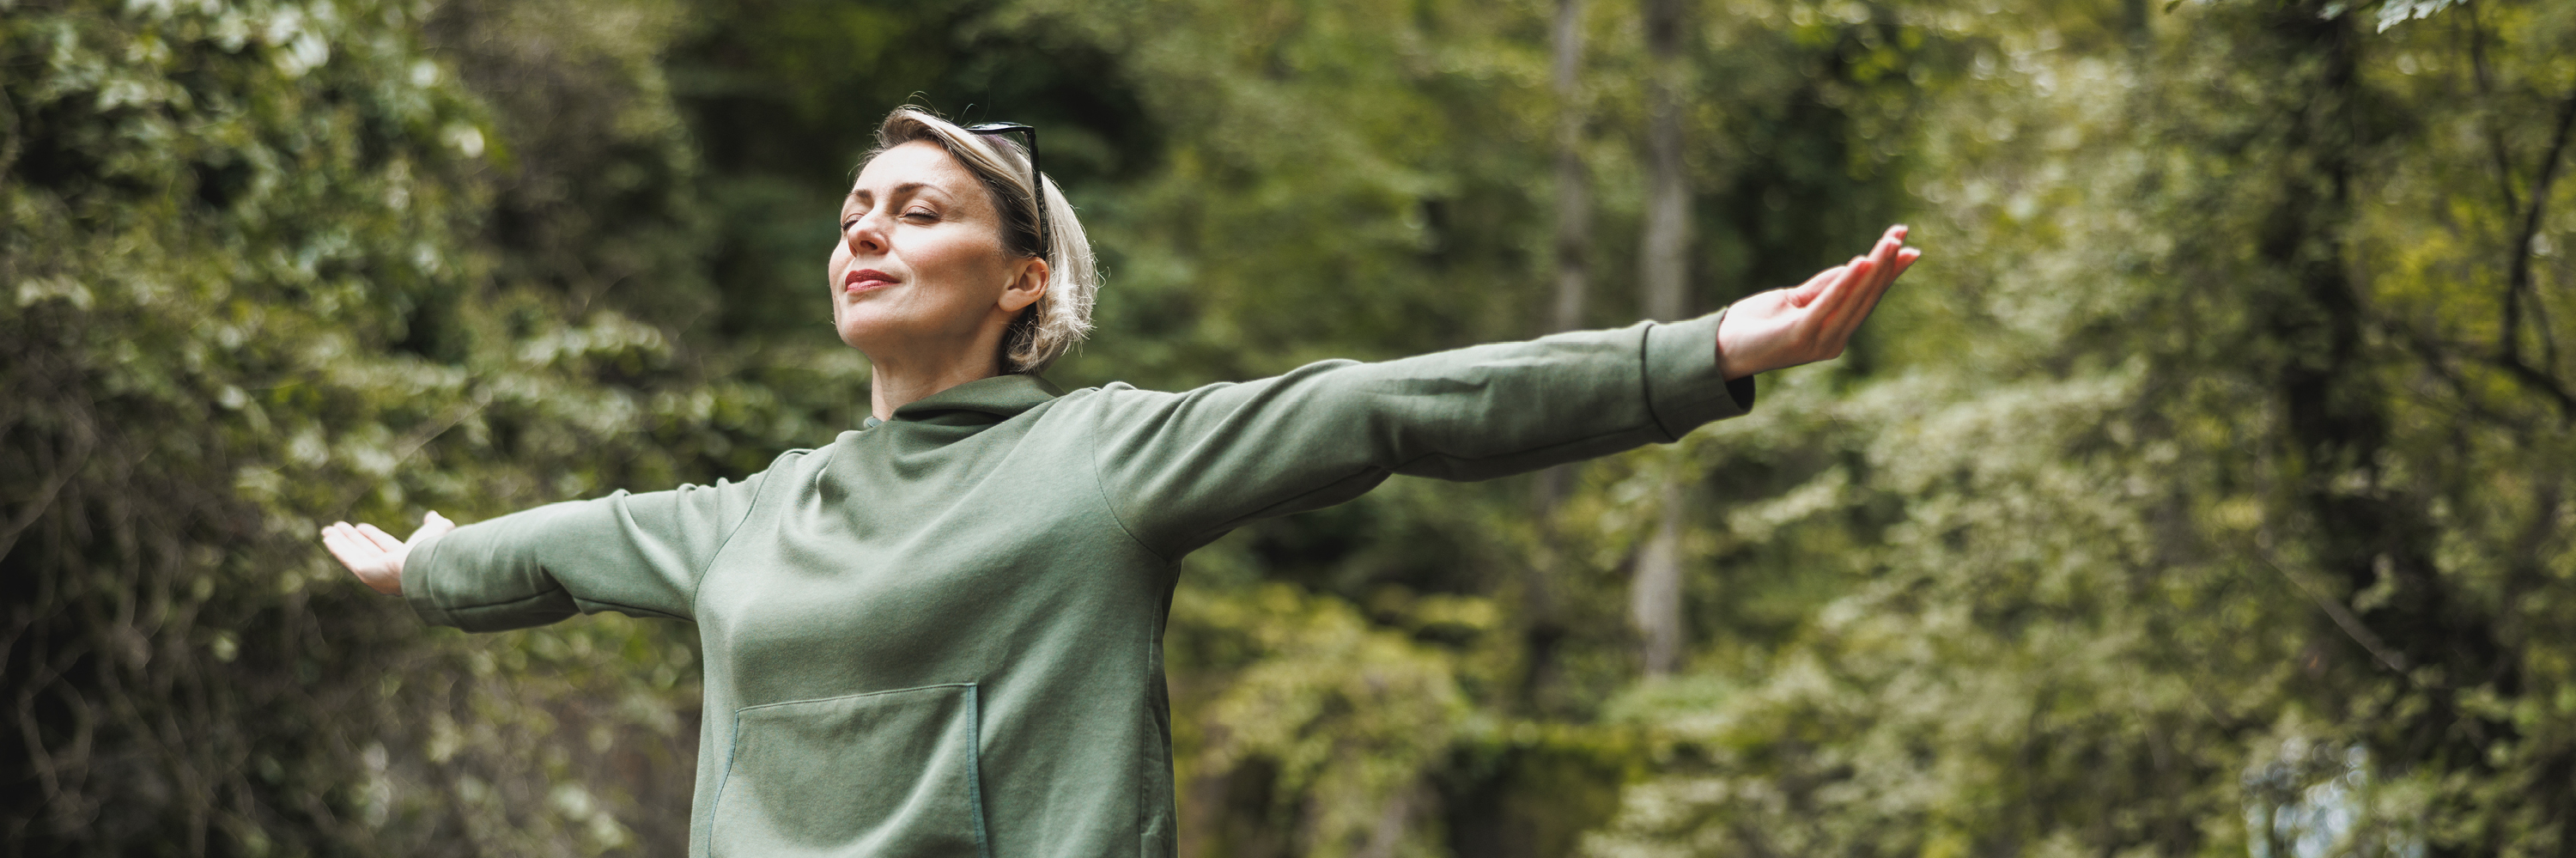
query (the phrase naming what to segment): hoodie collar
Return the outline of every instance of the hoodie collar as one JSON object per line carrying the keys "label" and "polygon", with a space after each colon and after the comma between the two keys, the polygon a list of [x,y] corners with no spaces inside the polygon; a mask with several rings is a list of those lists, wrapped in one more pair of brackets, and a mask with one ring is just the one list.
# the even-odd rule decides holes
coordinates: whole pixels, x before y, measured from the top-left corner
{"label": "hoodie collar", "polygon": [[[1061,389],[1039,376],[1011,373],[960,384],[897,408],[893,418],[898,421],[926,421],[946,423],[962,417],[969,422],[986,423],[1009,419],[1063,394]],[[871,416],[863,423],[868,429],[883,422]]]}

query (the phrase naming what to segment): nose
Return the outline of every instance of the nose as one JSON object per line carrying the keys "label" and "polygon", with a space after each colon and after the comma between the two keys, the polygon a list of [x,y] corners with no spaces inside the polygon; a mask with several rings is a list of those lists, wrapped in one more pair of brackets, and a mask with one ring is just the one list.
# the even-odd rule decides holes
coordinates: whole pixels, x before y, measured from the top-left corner
{"label": "nose", "polygon": [[876,213],[872,212],[854,219],[843,231],[843,239],[852,256],[882,254],[887,248],[882,222]]}

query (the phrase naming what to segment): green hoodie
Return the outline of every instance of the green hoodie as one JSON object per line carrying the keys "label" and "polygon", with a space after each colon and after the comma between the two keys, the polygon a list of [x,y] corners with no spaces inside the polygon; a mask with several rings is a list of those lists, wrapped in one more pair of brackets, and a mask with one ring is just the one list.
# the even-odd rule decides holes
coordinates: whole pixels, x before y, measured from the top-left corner
{"label": "green hoodie", "polygon": [[1349,501],[1396,473],[1480,481],[1678,438],[1704,422],[1744,413],[1753,384],[1719,377],[1713,315],[1681,323],[1578,332],[1378,363],[1323,361],[1272,379],[1164,394],[1117,384],[1065,393],[1033,376],[1007,375],[954,386],[817,449],[791,451],[744,481],[554,504],[463,527],[415,547],[403,576],[404,596],[426,622],[480,631],[527,627],[602,609],[700,624],[705,702],[691,830],[690,856],[1172,856],[1175,811],[1161,636],[1180,558],[1244,523]]}

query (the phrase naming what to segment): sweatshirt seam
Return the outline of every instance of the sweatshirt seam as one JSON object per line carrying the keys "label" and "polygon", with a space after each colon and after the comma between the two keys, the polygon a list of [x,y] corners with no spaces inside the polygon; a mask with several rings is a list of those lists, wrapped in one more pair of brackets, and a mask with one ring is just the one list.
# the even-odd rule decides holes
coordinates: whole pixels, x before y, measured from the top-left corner
{"label": "sweatshirt seam", "polygon": [[1176,562],[1137,535],[1121,514],[1115,501],[1107,490],[1100,462],[1103,446],[1099,441],[1099,420],[1086,421],[1086,440],[1091,451],[1087,458],[1091,459],[1095,489],[1113,522],[1130,541],[1167,566]]}
{"label": "sweatshirt seam", "polygon": [[594,605],[601,609],[615,610],[634,616],[646,616],[653,618],[683,620],[688,619],[676,614],[640,606],[630,605],[609,601],[575,597],[576,606],[584,607],[583,613],[598,613],[587,608]]}
{"label": "sweatshirt seam", "polygon": [[780,454],[761,475],[761,486],[754,489],[751,502],[738,520],[726,533],[698,570],[692,576],[688,602],[693,614],[697,613],[706,575],[711,571],[717,560],[758,508],[768,488],[767,474],[775,472],[781,461],[805,451],[790,451]]}
{"label": "sweatshirt seam", "polygon": [[972,689],[978,686],[978,681],[934,683],[916,686],[792,700],[775,701],[738,707],[735,711],[736,716],[757,710],[804,704],[819,703],[946,688],[963,688]]}
{"label": "sweatshirt seam", "polygon": [[[1664,436],[1663,443],[1676,442],[1708,423],[1751,413],[1752,374],[1735,380],[1724,377],[1722,359],[1716,349],[1715,336],[1732,307],[1690,319],[1649,325],[1642,343],[1641,363],[1648,413]],[[1666,347],[1665,361],[1659,364],[1655,336],[1686,336],[1684,340]],[[1703,346],[1694,331],[1682,332],[1683,328],[1705,325],[1708,340]],[[1735,384],[1744,383],[1748,396],[1736,397]],[[1705,390],[1713,384],[1715,392]]]}
{"label": "sweatshirt seam", "polygon": [[1662,443],[1670,443],[1679,439],[1679,435],[1667,424],[1654,394],[1654,384],[1653,339],[1657,329],[1664,327],[1663,323],[1657,322],[1648,325],[1639,338],[1638,362],[1640,385],[1640,399],[1649,421],[1662,437]]}

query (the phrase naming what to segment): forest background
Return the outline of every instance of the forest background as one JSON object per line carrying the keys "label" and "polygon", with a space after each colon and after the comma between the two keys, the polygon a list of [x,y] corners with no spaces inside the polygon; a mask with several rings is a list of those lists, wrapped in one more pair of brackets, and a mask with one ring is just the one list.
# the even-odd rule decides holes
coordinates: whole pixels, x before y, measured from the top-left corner
{"label": "forest background", "polygon": [[878,118],[908,100],[966,119],[1031,122],[1107,263],[1096,337],[1051,377],[1171,389],[1272,374],[1320,357],[1375,358],[1707,310],[1835,263],[1899,220],[1929,252],[1841,361],[1766,376],[1756,411],[1668,446],[1485,485],[1399,479],[1354,504],[1250,527],[1191,557],[1167,629],[1187,856],[2576,855],[2576,353],[2576,204],[2565,175],[2576,108],[2576,4],[2503,0],[2050,0],[2009,4],[1912,0],[17,0],[0,3],[0,837],[1,855],[595,855],[681,852],[698,713],[692,628],[605,615],[498,636],[433,631],[337,569],[314,536],[333,519],[409,528],[431,507],[468,522],[555,500],[739,476],[856,423],[867,367],[829,333],[819,280],[836,203]]}

